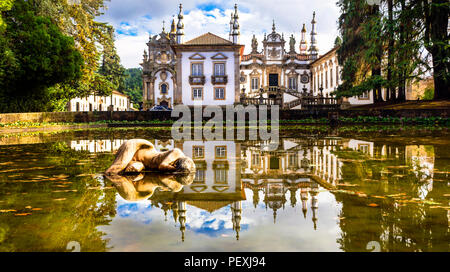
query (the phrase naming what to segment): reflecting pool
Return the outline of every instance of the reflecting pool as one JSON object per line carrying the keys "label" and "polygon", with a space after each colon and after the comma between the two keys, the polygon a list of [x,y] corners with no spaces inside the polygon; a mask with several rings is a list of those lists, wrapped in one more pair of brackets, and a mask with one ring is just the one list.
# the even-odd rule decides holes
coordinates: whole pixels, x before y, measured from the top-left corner
{"label": "reflecting pool", "polygon": [[[283,131],[278,150],[266,151],[264,142],[252,141],[174,141],[167,130],[141,129],[110,129],[51,134],[20,135],[0,138],[0,251],[259,251],[450,251],[450,141],[447,131],[387,133],[349,133],[345,131],[299,132],[294,129]],[[141,138],[151,141],[160,152],[178,147],[196,163],[196,174],[185,178],[147,173],[135,176],[105,178],[102,173],[114,161],[114,153],[126,139]]]}

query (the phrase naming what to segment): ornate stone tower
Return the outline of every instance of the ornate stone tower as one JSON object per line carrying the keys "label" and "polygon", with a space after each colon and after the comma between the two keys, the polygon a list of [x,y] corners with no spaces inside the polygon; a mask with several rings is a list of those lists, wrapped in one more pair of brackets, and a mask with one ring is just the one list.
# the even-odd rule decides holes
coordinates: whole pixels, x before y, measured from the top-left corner
{"label": "ornate stone tower", "polygon": [[303,26],[301,33],[300,49],[300,54],[302,55],[306,55],[307,53],[307,44],[306,35],[307,29],[306,31],[306,26],[304,23]]}
{"label": "ornate stone tower", "polygon": [[232,40],[231,41],[235,44],[239,44],[240,32],[240,26],[238,21],[239,19],[237,4],[235,4],[235,9],[234,16],[232,19],[233,23],[231,35]]}
{"label": "ornate stone tower", "polygon": [[178,44],[182,44],[184,41],[184,25],[183,20],[184,18],[182,8],[182,4],[180,4],[179,7],[178,21],[177,28],[177,42]]}
{"label": "ornate stone tower", "polygon": [[170,33],[167,33],[164,27],[159,35],[150,36],[147,45],[147,50],[144,51],[142,66],[143,70],[143,110],[148,110],[157,105],[164,105],[170,108],[173,106],[173,90],[176,85],[175,74],[176,57],[170,45],[176,44],[176,37],[174,21],[173,20]]}
{"label": "ornate stone tower", "polygon": [[319,49],[317,47],[317,42],[316,38],[317,34],[316,29],[316,20],[315,18],[316,14],[314,11],[313,16],[313,18],[311,24],[312,24],[311,39],[311,46],[309,50],[311,55],[311,59],[314,60],[318,58],[318,53]]}

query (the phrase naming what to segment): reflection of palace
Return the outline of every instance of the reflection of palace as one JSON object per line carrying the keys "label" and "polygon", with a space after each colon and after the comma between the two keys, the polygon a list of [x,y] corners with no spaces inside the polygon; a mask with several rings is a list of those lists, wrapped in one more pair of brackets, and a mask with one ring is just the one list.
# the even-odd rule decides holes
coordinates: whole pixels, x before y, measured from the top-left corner
{"label": "reflection of palace", "polygon": [[300,190],[300,198],[302,207],[302,211],[305,218],[308,210],[308,200],[311,199],[312,218],[315,229],[317,226],[317,220],[318,202],[317,197],[319,189],[318,181],[323,186],[331,186],[336,183],[340,175],[338,169],[337,157],[330,152],[334,147],[336,140],[329,140],[317,141],[314,143],[304,140],[285,139],[281,141],[280,148],[276,151],[262,151],[259,145],[252,145],[244,146],[242,154],[243,164],[242,172],[244,187],[253,190],[253,203],[256,208],[259,202],[259,192],[263,191],[265,205],[273,210],[274,223],[277,215],[277,210],[284,207],[287,200],[285,196],[288,191],[290,192],[290,198],[291,206],[294,208],[297,202],[296,193]]}
{"label": "reflection of palace", "polygon": [[104,140],[75,140],[70,142],[71,149],[78,151],[87,151],[91,153],[113,152],[117,151],[122,144],[123,144],[124,140],[112,140],[106,139]]}
{"label": "reflection of palace", "polygon": [[[182,191],[178,193],[161,192],[155,195],[151,198],[152,204],[163,209],[166,215],[169,210],[172,211],[175,222],[179,222],[183,242],[186,228],[186,213],[190,205],[212,213],[229,205],[232,212],[231,221],[233,225],[233,229],[236,233],[236,238],[239,239],[240,225],[242,209],[241,201],[245,199],[245,193],[242,187],[240,168],[240,145],[232,141],[189,141],[173,143],[173,141],[167,141],[167,146],[180,148],[185,154],[193,159],[196,165],[196,175],[192,184],[184,187]],[[161,147],[161,143],[157,140],[155,145],[157,149]]]}
{"label": "reflection of palace", "polygon": [[[433,171],[435,167],[434,151],[432,146],[403,145],[395,143],[384,143],[366,141],[358,139],[328,138],[324,139],[302,138],[300,139],[282,139],[277,151],[264,151],[264,142],[204,141],[193,141],[175,142],[171,140],[156,140],[152,141],[158,151],[164,151],[179,148],[195,162],[197,170],[193,183],[183,188],[180,192],[159,191],[150,199],[153,205],[162,209],[166,215],[171,212],[175,221],[179,224],[183,241],[187,224],[187,211],[193,207],[212,213],[226,207],[231,209],[231,222],[237,239],[239,239],[242,216],[246,214],[242,207],[242,201],[246,199],[245,188],[253,192],[253,204],[255,208],[261,203],[270,210],[275,222],[278,213],[288,205],[292,207],[301,206],[303,216],[312,215],[314,228],[318,228],[319,200],[320,188],[333,189],[344,183],[354,183],[360,186],[371,186],[387,188],[385,181],[390,180],[392,189],[395,181],[413,177],[418,188],[411,194],[424,199],[433,191]],[[91,152],[110,152],[119,148],[124,140],[87,141],[71,141],[71,147],[76,150],[87,150]],[[376,180],[373,184],[364,184],[364,180]]]}

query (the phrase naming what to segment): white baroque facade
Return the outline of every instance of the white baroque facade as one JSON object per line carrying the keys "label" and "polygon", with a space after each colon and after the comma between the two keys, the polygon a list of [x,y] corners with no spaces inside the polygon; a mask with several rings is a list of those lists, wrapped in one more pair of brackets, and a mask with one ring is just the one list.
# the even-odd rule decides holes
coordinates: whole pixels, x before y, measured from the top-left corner
{"label": "white baroque facade", "polygon": [[[244,46],[239,44],[240,34],[239,16],[237,6],[231,16],[228,41],[209,32],[184,43],[184,29],[182,4],[180,6],[177,23],[173,19],[170,32],[166,32],[164,26],[161,34],[149,38],[148,49],[144,52],[143,69],[143,107],[145,111],[157,105],[163,105],[171,108],[175,105],[181,104],[190,106],[201,105],[230,105],[242,102],[241,98],[249,98],[246,102],[255,103],[259,101],[270,104],[272,99],[287,109],[301,109],[304,96],[332,98],[332,93],[342,81],[340,77],[341,69],[336,56],[337,46],[320,57],[317,43],[316,16],[315,11],[312,19],[310,37],[308,41],[307,27],[304,23],[299,35],[293,34],[286,40],[283,33],[278,33],[274,21],[271,34],[265,34],[262,43],[262,48],[258,48],[258,40],[253,36],[250,54],[243,55]],[[354,105],[373,103],[372,93],[370,92],[362,96],[344,99],[344,102]],[[299,40],[298,49],[295,40]]]}

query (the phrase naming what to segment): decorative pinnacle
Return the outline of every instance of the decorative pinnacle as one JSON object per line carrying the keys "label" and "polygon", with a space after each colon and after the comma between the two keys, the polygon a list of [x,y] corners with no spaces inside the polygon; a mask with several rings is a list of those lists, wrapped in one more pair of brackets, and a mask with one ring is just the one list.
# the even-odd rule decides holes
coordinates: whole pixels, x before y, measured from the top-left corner
{"label": "decorative pinnacle", "polygon": [[307,32],[305,24],[303,24],[302,32],[306,33]]}
{"label": "decorative pinnacle", "polygon": [[313,18],[311,23],[313,24],[317,23],[315,19],[316,14],[314,10],[313,14]]}
{"label": "decorative pinnacle", "polygon": [[272,29],[274,33],[276,29],[275,25],[275,21],[273,18],[273,26]]}
{"label": "decorative pinnacle", "polygon": [[238,11],[238,7],[236,3],[234,7],[235,9],[234,18],[237,19],[239,19]]}
{"label": "decorative pinnacle", "polygon": [[163,19],[163,23],[162,21],[163,24],[162,31],[164,34],[165,30],[165,22]]}
{"label": "decorative pinnacle", "polygon": [[176,16],[173,16],[171,27],[171,32],[172,34],[176,33],[176,31],[175,18],[174,17]]}
{"label": "decorative pinnacle", "polygon": [[180,4],[179,7],[179,13],[178,17],[179,19],[183,19],[182,10],[182,4]]}

